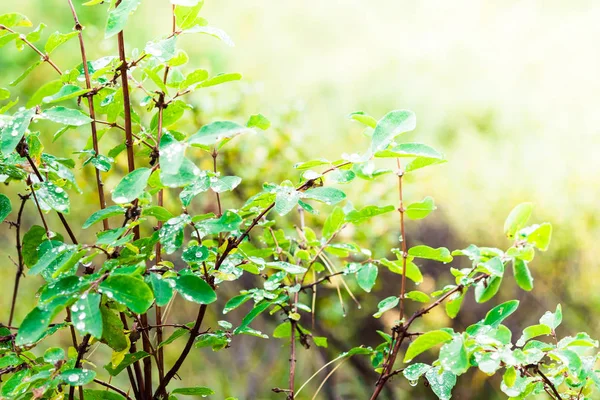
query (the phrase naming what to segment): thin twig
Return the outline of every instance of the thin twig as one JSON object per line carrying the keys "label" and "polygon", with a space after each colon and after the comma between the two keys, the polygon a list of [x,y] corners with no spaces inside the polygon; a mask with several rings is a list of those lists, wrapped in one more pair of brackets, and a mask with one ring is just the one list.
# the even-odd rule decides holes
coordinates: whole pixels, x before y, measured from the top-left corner
{"label": "thin twig", "polygon": [[[48,54],[41,51],[33,44],[28,40],[25,35],[19,33],[19,39],[22,41],[39,55],[43,61],[47,63],[52,66],[56,72],[60,75],[62,75],[62,71],[60,69],[50,58]],[[11,33],[18,33],[6,26],[0,24],[0,30],[5,30]]]}
{"label": "thin twig", "polygon": [[100,385],[110,389],[114,391],[129,400],[132,400],[130,396],[125,392],[109,383],[102,381],[98,379],[94,379],[94,382]]}
{"label": "thin twig", "polygon": [[[73,4],[72,0],[67,0],[75,23],[75,29],[78,33],[78,37],[83,69],[85,77],[86,87],[90,91],[92,88],[85,46],[82,32],[83,28],[79,21],[75,8]],[[94,92],[89,92],[86,96],[88,103],[88,107],[91,121],[90,124],[92,136],[92,143],[95,156],[100,155],[98,140],[95,111],[93,99]],[[100,209],[105,209],[106,207],[104,188],[99,169],[94,166],[96,181],[96,183]],[[102,222],[103,222],[104,231],[109,229],[109,224],[108,219],[104,218]]]}
{"label": "thin twig", "polygon": [[30,195],[28,194],[26,195],[19,195],[21,199],[21,204],[18,212],[17,219],[15,224],[16,228],[16,245],[18,260],[12,299],[8,323],[9,326],[12,325],[18,292],[20,281],[23,274],[24,264],[22,250],[22,246],[21,242],[20,233],[22,221],[22,216],[26,201],[29,199]]}

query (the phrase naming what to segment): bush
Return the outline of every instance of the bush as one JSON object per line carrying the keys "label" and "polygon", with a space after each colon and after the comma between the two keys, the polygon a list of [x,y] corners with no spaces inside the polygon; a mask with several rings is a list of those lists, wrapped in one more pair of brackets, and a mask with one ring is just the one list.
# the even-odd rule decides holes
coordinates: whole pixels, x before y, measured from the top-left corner
{"label": "bush", "polygon": [[[208,34],[230,44],[231,38],[199,16],[203,0],[173,0],[173,33],[148,43],[143,51],[126,52],[123,28],[141,0],[120,0],[110,6],[104,38],[118,41],[118,54],[91,61],[73,2],[69,1],[76,28],[70,33],[52,33],[41,48],[43,23],[33,30],[27,17],[16,13],[0,15],[0,46],[12,45],[34,51],[41,57],[10,85],[18,84],[39,65],[48,64],[56,75],[11,114],[19,102],[7,89],[0,89],[0,99],[6,103],[0,110],[0,178],[22,193],[17,196],[0,195],[0,220],[14,231],[17,258],[14,290],[7,323],[0,328],[0,376],[7,375],[0,392],[3,398],[60,398],[66,396],[93,399],[115,398],[142,399],[215,394],[208,386],[173,388],[173,380],[192,350],[208,347],[217,352],[235,345],[240,334],[289,343],[289,387],[271,389],[294,400],[317,374],[300,386],[295,380],[297,347],[327,346],[327,338],[313,335],[317,286],[333,284],[342,304],[345,294],[357,301],[345,278],[352,276],[360,290],[371,293],[381,268],[399,275],[399,295],[382,299],[372,317],[379,318],[385,313],[399,313],[390,332],[377,331],[383,342],[348,349],[317,372],[337,363],[316,390],[315,397],[336,368],[351,357],[368,357],[374,370],[372,399],[376,399],[396,375],[402,375],[414,386],[422,377],[439,399],[449,399],[458,377],[474,367],[490,375],[503,371],[501,389],[509,398],[524,398],[544,392],[556,399],[588,397],[600,378],[595,369],[597,342],[584,333],[557,340],[556,329],[562,321],[561,307],[542,316],[538,325],[528,326],[513,345],[510,331],[502,322],[519,307],[516,299],[492,307],[485,318],[459,333],[449,328],[419,332],[412,327],[421,317],[442,304],[450,318],[456,317],[470,288],[477,302],[486,303],[498,293],[509,262],[517,285],[528,292],[534,285],[529,267],[536,250],[547,250],[553,228],[547,223],[527,226],[533,207],[528,202],[515,207],[506,220],[504,231],[512,245],[506,250],[472,245],[457,251],[420,245],[410,247],[404,219],[421,220],[437,208],[431,196],[413,203],[403,200],[404,175],[445,162],[443,154],[423,143],[396,142],[400,136],[416,128],[416,116],[408,110],[393,110],[378,120],[360,111],[351,115],[370,137],[370,148],[334,161],[319,159],[295,164],[303,177],[264,185],[238,208],[226,207],[225,193],[235,192],[242,178],[220,173],[245,166],[219,163],[242,134],[270,128],[270,121],[261,114],[250,115],[246,123],[212,120],[190,135],[181,131],[180,119],[194,107],[185,101],[189,94],[242,78],[237,72],[211,76],[205,69],[193,69],[187,53],[176,46],[181,35]],[[382,215],[399,214],[400,248],[383,257],[357,243],[340,241],[339,233],[350,225],[358,226]],[[391,174],[399,195],[398,206],[370,205],[356,210],[340,187],[362,180],[384,179]],[[421,282],[420,259],[449,264],[456,256],[469,258],[469,267],[449,269],[456,282],[430,294],[407,287]],[[256,285],[228,299],[220,311],[226,314],[248,302],[252,307],[243,319],[206,327],[205,316],[221,294],[220,288],[249,274]],[[68,222],[73,197],[82,194],[78,183],[92,169],[98,205],[81,226]],[[77,153],[83,169],[79,178],[70,154],[45,152],[52,122],[61,126],[50,141],[64,140],[90,126],[89,143]],[[37,304],[15,328],[15,304],[34,295],[18,291],[23,274],[43,277]],[[82,63],[63,71],[53,52],[69,40],[79,40]],[[252,321],[266,311],[283,315],[283,322],[269,335],[252,328]],[[168,321],[173,302],[197,303],[195,321]],[[108,347],[112,354],[101,369],[90,360],[90,346],[95,343]],[[164,355],[178,339],[185,344],[172,365],[167,365]],[[410,362],[440,344],[439,357],[428,364]],[[195,212],[194,201],[201,196],[211,199],[213,212]],[[53,336],[70,335],[71,348],[49,346]],[[375,160],[396,159],[396,169],[377,169]],[[39,225],[24,226],[25,212],[38,213]],[[424,304],[411,315],[404,311],[407,302]],[[124,375],[130,384],[119,387],[111,378]],[[62,236],[49,217],[55,213],[66,237]],[[123,137],[110,149],[104,136]],[[103,182],[117,176],[109,196]],[[86,6],[102,7],[102,1],[91,0]],[[86,230],[98,230],[90,240]],[[310,217],[322,212],[326,219]],[[209,160],[212,168],[200,168]],[[33,129],[41,121],[39,133]]]}

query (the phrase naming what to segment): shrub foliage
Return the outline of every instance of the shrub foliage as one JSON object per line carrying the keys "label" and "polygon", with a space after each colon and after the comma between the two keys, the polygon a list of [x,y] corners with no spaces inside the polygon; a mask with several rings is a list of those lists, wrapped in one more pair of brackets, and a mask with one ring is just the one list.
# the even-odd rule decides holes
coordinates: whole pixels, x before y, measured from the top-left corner
{"label": "shrub foliage", "polygon": [[[412,386],[423,380],[440,399],[449,399],[458,377],[474,367],[489,375],[503,374],[501,389],[509,398],[522,399],[545,392],[553,399],[586,399],[600,380],[595,367],[597,342],[584,333],[558,339],[556,331],[563,317],[560,305],[514,339],[504,322],[520,305],[515,299],[491,307],[485,318],[459,333],[447,327],[418,333],[412,325],[433,309],[440,306],[454,319],[470,291],[478,303],[490,302],[498,292],[510,265],[517,285],[528,292],[534,285],[529,265],[536,252],[548,249],[552,228],[548,223],[528,225],[533,205],[526,203],[516,206],[506,220],[504,231],[510,243],[507,250],[471,245],[462,250],[412,245],[404,219],[422,220],[437,208],[431,196],[417,201],[403,199],[404,176],[445,162],[444,155],[426,144],[402,141],[402,134],[416,129],[416,117],[410,110],[393,110],[378,120],[361,111],[350,115],[370,137],[370,147],[335,161],[320,159],[299,162],[289,181],[263,184],[238,208],[227,207],[227,197],[242,182],[238,176],[221,173],[220,156],[245,134],[268,129],[271,122],[261,114],[240,117],[248,122],[209,120],[194,132],[181,132],[178,122],[193,106],[186,101],[190,94],[241,79],[239,73],[212,74],[204,69],[196,69],[185,51],[177,47],[181,35],[209,34],[231,46],[228,35],[199,16],[203,0],[173,0],[172,34],[149,41],[143,50],[126,51],[124,29],[141,0],[89,1],[83,5],[108,12],[104,39],[118,43],[118,54],[90,61],[83,29],[72,0],[64,0],[65,12],[72,11],[75,27],[72,32],[54,32],[42,41],[44,24],[34,27],[28,18],[18,13],[0,15],[0,45],[35,52],[41,57],[8,85],[15,86],[44,63],[54,75],[21,106],[8,89],[0,89],[0,180],[20,193],[17,197],[0,194],[0,219],[14,238],[16,272],[12,304],[4,308],[4,323],[0,328],[0,369],[2,398],[143,399],[215,394],[210,386],[174,387],[174,379],[190,353],[234,347],[240,334],[289,343],[289,386],[272,390],[290,399],[308,395],[307,383],[296,382],[296,355],[299,347],[327,346],[327,338],[312,335],[310,322],[318,285],[334,285],[340,297],[355,297],[345,280],[350,279],[369,297],[382,268],[398,275],[398,295],[380,300],[373,319],[390,312],[397,316],[389,332],[378,331],[382,341],[348,349],[326,365],[341,363],[351,357],[368,357],[373,367],[373,399],[377,398],[386,385],[401,385],[403,375]],[[399,245],[380,255],[351,241],[341,241],[339,233],[350,225],[367,224],[385,214],[399,218]],[[356,210],[341,188],[362,180],[386,180],[399,195],[398,205],[373,204]],[[408,289],[424,280],[419,265],[425,259],[449,265],[456,256],[470,259],[468,268],[448,267],[455,283],[430,293]],[[98,199],[82,226],[69,223],[71,205],[81,194],[77,179],[92,170]],[[76,153],[77,161],[69,154],[49,154],[43,145],[75,135],[90,135],[86,146]],[[32,303],[34,295],[18,291],[22,276],[42,276],[35,305],[21,321],[14,318],[16,302]],[[82,62],[66,70],[54,56],[57,49],[70,40],[79,41]],[[222,288],[245,275],[256,275],[256,287],[247,288],[216,306]],[[174,302],[197,303],[197,314],[193,321],[171,321],[168,312]],[[260,332],[252,327],[255,319],[268,312],[285,316],[273,332]],[[226,314],[241,306],[250,310],[241,320],[220,320],[216,326],[206,326],[206,312]],[[109,347],[112,354],[101,366],[89,361],[91,344]],[[194,213],[192,204],[200,198],[210,198],[215,212]],[[73,343],[67,348],[47,346],[52,336],[66,334]],[[165,360],[165,353],[176,340],[184,344],[171,366]],[[23,213],[36,213],[39,223],[25,227]],[[422,356],[439,347],[439,357],[428,363],[420,362]],[[384,158],[395,160],[396,169],[379,168],[378,163]],[[404,311],[407,302],[422,304],[412,315]],[[121,138],[117,146],[106,147],[104,137]],[[120,374],[130,383],[121,387],[111,381]],[[82,234],[94,231],[94,240],[80,241]],[[49,224],[51,214],[58,215],[57,227]],[[201,168],[201,161],[210,160],[211,169]],[[244,166],[227,165],[227,172]]]}

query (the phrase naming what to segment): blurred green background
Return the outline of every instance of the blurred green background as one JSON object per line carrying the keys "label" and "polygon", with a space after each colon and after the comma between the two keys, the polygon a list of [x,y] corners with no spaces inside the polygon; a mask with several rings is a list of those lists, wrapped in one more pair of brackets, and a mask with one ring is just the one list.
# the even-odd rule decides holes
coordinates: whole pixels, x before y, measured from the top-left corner
{"label": "blurred green background", "polygon": [[[298,180],[293,163],[319,157],[338,159],[341,153],[363,152],[368,142],[359,125],[346,117],[351,111],[364,111],[378,118],[393,108],[409,108],[416,112],[419,126],[407,139],[432,144],[445,153],[450,163],[417,173],[406,186],[406,201],[417,201],[430,194],[439,207],[427,220],[408,223],[408,242],[464,249],[469,243],[505,248],[509,245],[502,234],[502,222],[514,205],[527,200],[536,203],[534,222],[549,221],[555,226],[551,249],[531,263],[536,286],[531,294],[522,292],[507,278],[495,303],[512,298],[522,299],[520,310],[506,322],[515,334],[561,302],[566,319],[558,334],[566,335],[585,330],[597,338],[600,328],[596,318],[591,318],[600,306],[596,257],[600,226],[597,210],[600,178],[600,113],[596,110],[600,80],[593,78],[600,68],[597,40],[600,33],[600,4],[593,1],[505,1],[499,2],[426,0],[415,2],[392,0],[307,0],[300,2],[276,0],[207,0],[202,13],[210,24],[226,30],[237,45],[232,49],[209,37],[195,36],[180,41],[192,60],[188,68],[208,67],[212,72],[241,72],[244,81],[193,99],[201,116],[189,121],[191,133],[197,120],[217,117],[244,118],[259,111],[272,119],[273,127],[263,135],[239,140],[236,151],[227,155],[227,167],[246,179],[238,198],[228,197],[229,206],[239,205],[244,196],[254,194],[263,181]],[[215,398],[266,399],[284,397],[270,392],[271,387],[286,385],[288,345],[244,337],[219,354],[199,349],[181,371],[186,383],[209,385],[218,392]],[[322,320],[321,330],[335,337],[326,351],[313,348],[300,352],[298,384],[338,353],[359,344],[378,345],[375,329],[389,329],[392,321],[374,321],[370,316],[378,300],[398,292],[398,277],[380,281],[374,294],[360,296],[364,308],[356,310],[349,299],[345,300],[351,315],[343,319],[333,290],[325,290],[318,309]],[[170,31],[170,3],[166,0],[144,0],[125,31],[129,50]],[[317,398],[330,399],[366,399],[376,378],[366,360],[353,360],[337,371]],[[54,30],[69,31],[73,25],[66,0],[1,0],[0,13],[15,11],[26,14],[34,23],[46,22],[45,37]],[[381,257],[398,242],[397,218],[389,216],[344,234],[376,249]],[[102,41],[106,7],[85,8],[76,0],[87,41],[92,60],[115,51],[116,40]],[[393,175],[372,184],[358,182],[347,190],[354,205],[395,204],[397,195]],[[472,372],[460,378],[454,396],[460,399],[503,399],[498,379]],[[1,277],[6,289],[0,294],[1,308],[7,311],[15,271],[7,256],[14,256],[13,234],[5,225],[0,234]],[[0,54],[0,86],[5,86],[37,57],[29,50],[3,49]],[[422,323],[430,327],[452,325],[458,330],[480,319],[492,305],[477,305],[470,297],[467,310],[452,322],[439,310],[427,316]],[[82,221],[97,207],[91,180],[81,179],[84,196],[75,203],[70,220]],[[426,388],[411,388],[403,378],[395,378],[384,398],[435,398]],[[52,70],[45,64],[12,91],[24,99],[51,78]],[[426,278],[420,290],[429,291],[451,281],[447,266],[424,264]],[[64,69],[79,62],[78,44],[73,40],[53,56]],[[82,138],[59,141],[52,150],[76,149],[90,134],[83,131]],[[31,303],[19,303],[17,322],[33,304],[34,279],[25,279],[25,290],[30,290]],[[172,318],[184,321],[193,319],[194,306],[178,307]],[[257,329],[269,333],[277,322],[277,316],[257,322]],[[319,379],[299,397],[311,398]],[[231,296],[240,289],[232,286],[222,289]],[[38,223],[33,213],[27,216],[28,223]],[[1,188],[11,194],[20,188]],[[212,315],[212,324],[222,316]]]}

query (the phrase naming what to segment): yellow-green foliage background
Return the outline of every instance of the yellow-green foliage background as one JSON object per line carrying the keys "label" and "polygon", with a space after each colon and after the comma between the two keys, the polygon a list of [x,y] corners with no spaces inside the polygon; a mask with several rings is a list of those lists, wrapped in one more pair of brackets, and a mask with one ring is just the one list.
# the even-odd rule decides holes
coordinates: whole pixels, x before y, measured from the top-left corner
{"label": "yellow-green foliage background", "polygon": [[[418,115],[418,129],[408,139],[432,144],[446,154],[450,163],[417,173],[406,186],[407,202],[433,196],[439,209],[423,222],[408,223],[408,241],[461,249],[471,243],[505,248],[508,244],[502,234],[502,221],[514,205],[527,200],[536,203],[534,219],[554,224],[552,248],[531,264],[536,286],[530,294],[518,290],[512,279],[506,279],[494,303],[511,298],[522,299],[521,308],[507,321],[515,336],[526,323],[534,323],[544,311],[562,303],[566,322],[558,331],[562,336],[584,330],[598,338],[599,329],[596,313],[600,304],[596,242],[600,234],[597,208],[600,178],[600,114],[598,110],[600,55],[596,41],[600,34],[600,4],[592,1],[551,1],[335,0],[222,0],[206,2],[202,15],[231,36],[237,45],[232,49],[207,36],[195,36],[179,42],[189,53],[192,67],[208,67],[213,72],[242,72],[245,82],[194,100],[204,118],[223,117],[243,119],[259,111],[271,118],[274,127],[260,137],[238,140],[237,152],[228,157],[227,166],[248,180],[242,192],[251,196],[262,182],[299,178],[292,166],[295,162],[320,157],[336,159],[344,152],[361,152],[369,142],[358,125],[346,116],[360,109],[378,118],[393,108],[410,108]],[[185,382],[210,386],[217,391],[216,399],[232,394],[242,399],[283,398],[269,392],[272,386],[285,386],[288,350],[284,343],[245,338],[219,353],[197,350],[181,372]],[[391,321],[378,322],[369,317],[379,299],[397,292],[399,278],[389,276],[372,295],[362,296],[363,310],[355,310],[347,299],[350,315],[342,320],[335,296],[321,301],[319,311],[326,329],[340,340],[327,351],[300,351],[299,384],[340,351],[362,343],[373,346],[378,343],[374,329],[389,328]],[[141,47],[149,40],[170,32],[170,6],[167,0],[144,0],[126,31],[128,48]],[[27,14],[35,24],[43,20],[48,26],[44,36],[56,30],[67,31],[73,26],[66,0],[1,0],[0,13],[16,11]],[[358,372],[359,364],[347,363],[331,380],[321,398],[364,399],[376,375]],[[380,218],[345,235],[372,244],[382,257],[398,238],[397,217]],[[106,6],[80,12],[91,59],[115,52],[116,40],[101,41]],[[354,204],[394,204],[397,194],[393,175],[370,185],[359,182],[348,191]],[[0,295],[2,318],[7,313],[14,271],[8,256],[14,256],[13,235],[6,224],[0,232],[0,275],[5,288]],[[461,377],[455,393],[458,398],[504,398],[497,382],[477,373]],[[0,52],[0,86],[5,86],[37,57],[28,49],[21,52],[6,48]],[[71,220],[83,221],[97,205],[89,169],[80,180],[84,195],[74,202]],[[428,291],[450,281],[448,266],[428,264],[422,269],[427,276],[420,289]],[[51,77],[52,70],[45,64],[14,90],[23,100]],[[458,330],[480,319],[491,305],[476,305],[472,300],[454,325]],[[58,50],[54,58],[65,69],[80,62],[76,40]],[[433,398],[429,391],[411,387],[399,377],[391,383],[399,400],[411,389],[413,398]],[[64,138],[49,149],[54,152],[75,150],[86,142],[88,133],[84,128],[80,137]],[[441,311],[426,316],[424,323],[430,327],[452,324]],[[179,306],[175,319],[190,321],[196,310]],[[33,303],[24,299],[18,306],[17,322]],[[26,295],[33,301],[35,281],[26,279]],[[276,323],[274,319],[258,323],[267,334]],[[240,202],[231,196],[224,200],[232,206]],[[38,223],[33,212],[27,216],[28,223]],[[13,193],[20,188],[1,188],[2,192]],[[309,399],[317,385],[304,391]],[[113,186],[118,180],[117,175],[106,183]],[[199,127],[188,121],[190,132]],[[54,131],[41,132],[47,139]],[[172,362],[176,352],[166,355]]]}

